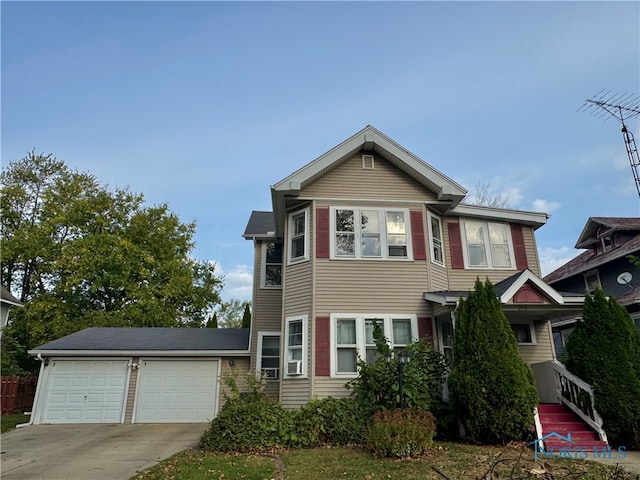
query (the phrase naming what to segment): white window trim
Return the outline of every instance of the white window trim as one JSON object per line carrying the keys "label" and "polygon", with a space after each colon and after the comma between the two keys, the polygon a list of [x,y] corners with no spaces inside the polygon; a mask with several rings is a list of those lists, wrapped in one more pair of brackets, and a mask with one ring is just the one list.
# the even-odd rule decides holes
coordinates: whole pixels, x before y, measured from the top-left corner
{"label": "white window trim", "polygon": [[[336,325],[338,319],[355,319],[356,323],[356,347],[358,354],[358,358],[361,359],[366,355],[365,332],[365,320],[374,319],[379,319],[383,321],[383,331],[385,338],[391,341],[392,337],[392,319],[411,319],[412,343],[418,340],[418,332],[417,315],[413,314],[351,313],[335,313],[330,315],[330,357],[331,367],[330,369],[332,378],[356,378],[359,372],[348,372],[346,373],[337,371],[337,350]],[[390,348],[395,346],[390,342]]]}
{"label": "white window trim", "polygon": [[[508,223],[502,222],[494,222],[476,219],[461,219],[461,236],[463,248],[463,256],[465,269],[478,270],[516,270],[515,259],[515,255],[513,245],[513,240],[511,234],[511,230]],[[490,244],[484,243],[488,266],[474,266],[470,265],[467,241],[466,236],[465,222],[482,223],[488,227],[489,224],[498,224],[506,227],[507,243],[511,263],[511,267],[499,266],[493,266],[493,261],[491,251]],[[488,230],[485,239],[488,243]]]}
{"label": "white window trim", "polygon": [[[309,226],[310,218],[310,208],[306,208],[296,211],[290,212],[288,216],[288,226],[286,248],[286,252],[282,252],[287,256],[287,265],[294,264],[309,260],[309,243],[310,224]],[[293,230],[293,217],[304,212],[305,218],[304,247],[304,255],[300,257],[291,258],[292,234]]]}
{"label": "white window trim", "polygon": [[[291,379],[296,378],[307,378],[308,374],[307,368],[308,360],[308,315],[301,315],[299,316],[295,316],[287,317],[285,321],[285,335],[283,344],[284,348],[281,352],[281,362],[283,366],[281,378],[287,378]],[[291,322],[302,320],[302,356],[301,375],[288,375],[287,365],[289,361],[289,326]]]}
{"label": "white window trim", "polygon": [[[261,247],[261,263],[260,284],[260,288],[265,289],[282,289],[283,277],[284,273],[283,262],[281,264],[281,285],[266,285],[266,281],[267,251],[267,243],[281,243],[274,241],[263,241]],[[283,261],[284,259],[285,252],[284,250],[285,246],[283,242],[282,246],[283,252],[282,250]]]}
{"label": "white window trim", "polygon": [[596,286],[602,288],[600,279],[599,272],[597,269],[593,269],[583,273],[583,278],[585,286],[585,291],[589,293],[593,293],[595,290],[595,285],[594,288],[590,288],[590,285],[589,285],[587,280],[589,276],[591,276],[595,274],[596,278]]}
{"label": "white window trim", "polygon": [[281,332],[258,331],[257,348],[256,371],[257,374],[261,374],[262,370],[262,353],[263,339],[265,336],[269,337],[273,336],[279,338],[280,348],[279,363],[278,370],[278,378],[274,380],[265,379],[269,381],[279,381],[282,377],[282,361],[283,357],[282,352],[282,343]]}
{"label": "white window trim", "polygon": [[[336,260],[395,261],[413,261],[412,238],[410,215],[409,209],[405,208],[386,208],[361,206],[357,207],[351,206],[332,206],[330,210],[330,258]],[[355,246],[355,254],[353,257],[345,256],[337,256],[335,252],[335,239],[336,233],[335,228],[336,210],[353,210],[359,212],[363,210],[377,211],[381,216],[384,230],[379,232],[381,239],[381,257],[366,256],[362,256],[362,245],[356,240],[360,237],[359,228],[359,223],[354,219],[357,223],[354,234],[356,239]],[[388,251],[386,223],[386,213],[390,211],[393,212],[400,212],[404,213],[407,256],[403,257],[389,256]]]}
{"label": "white window trim", "polygon": [[510,322],[510,325],[527,325],[529,329],[531,340],[531,342],[518,342],[518,345],[530,345],[534,346],[537,345],[537,341],[535,333],[535,329],[532,321],[528,320],[530,321],[516,321]]}
{"label": "white window trim", "polygon": [[[427,212],[428,229],[429,233],[429,249],[430,247],[429,255],[432,263],[437,264],[435,265],[445,266],[444,236],[443,229],[444,225],[441,218],[437,216],[432,214],[431,212]],[[441,233],[440,242],[441,254],[442,260],[440,261],[436,260],[433,254],[434,250],[434,243],[433,241],[434,237],[432,229],[432,219],[437,220],[440,225],[440,235]]]}

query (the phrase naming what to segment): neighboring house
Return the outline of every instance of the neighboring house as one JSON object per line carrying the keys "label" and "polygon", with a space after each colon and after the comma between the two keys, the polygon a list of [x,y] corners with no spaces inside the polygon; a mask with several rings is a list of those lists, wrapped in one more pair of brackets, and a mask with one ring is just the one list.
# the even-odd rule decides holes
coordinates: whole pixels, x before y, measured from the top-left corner
{"label": "neighboring house", "polygon": [[491,280],[518,341],[521,356],[534,370],[542,401],[558,402],[553,375],[549,366],[554,357],[550,320],[580,313],[585,295],[561,293],[542,280],[534,232],[546,223],[547,214],[461,204],[468,191],[373,127],[369,126],[271,187],[273,212],[253,211],[243,236],[254,243],[255,250],[251,350],[251,369],[267,376],[267,392],[287,407],[298,407],[313,398],[348,396],[345,384],[358,375],[357,358],[368,359],[375,350],[372,333],[374,320],[380,322],[395,351],[421,337],[427,337],[449,360],[452,356],[452,336],[457,302],[474,288],[476,278]]}
{"label": "neighboring house", "polygon": [[88,328],[40,346],[29,352],[42,361],[31,421],[35,423],[196,423],[207,422],[214,418],[225,400],[221,379],[234,367],[242,373],[249,369],[249,329],[179,328]]}
{"label": "neighboring house", "polygon": [[[592,293],[599,286],[606,294],[615,298],[618,303],[626,308],[638,328],[640,328],[640,270],[628,259],[629,255],[640,257],[640,218],[602,217],[589,217],[574,248],[585,250],[576,257],[546,276],[544,280],[559,291],[581,294]],[[555,347],[558,355],[566,353],[565,345],[567,340],[581,314],[552,321]]]}
{"label": "neighboring house", "polygon": [[0,285],[0,337],[3,328],[7,325],[8,321],[9,312],[12,307],[23,306],[18,299],[15,298],[8,289]]}

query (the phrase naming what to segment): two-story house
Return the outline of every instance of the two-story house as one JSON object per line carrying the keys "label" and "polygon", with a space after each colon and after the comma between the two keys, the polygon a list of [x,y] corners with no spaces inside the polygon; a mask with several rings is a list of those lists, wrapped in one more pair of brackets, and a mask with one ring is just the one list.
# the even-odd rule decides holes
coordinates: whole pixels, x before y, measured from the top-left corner
{"label": "two-story house", "polygon": [[[606,294],[615,298],[618,303],[626,308],[638,328],[640,328],[640,269],[629,260],[629,256],[640,257],[640,218],[616,217],[590,217],[578,238],[575,248],[585,250],[579,255],[546,276],[543,280],[558,290],[577,293],[591,293],[599,286]],[[558,355],[564,355],[566,342],[580,315],[552,321],[555,347]]]}
{"label": "two-story house", "polygon": [[491,280],[519,343],[520,355],[534,369],[543,401],[557,402],[550,369],[535,368],[554,359],[550,319],[580,313],[585,295],[560,293],[542,280],[534,232],[547,222],[547,214],[462,204],[467,190],[373,127],[367,127],[272,186],[272,212],[253,211],[243,236],[253,241],[255,252],[250,368],[267,376],[267,392],[287,407],[298,407],[313,398],[348,396],[344,384],[357,376],[357,358],[367,359],[375,349],[372,333],[374,320],[381,322],[386,336],[396,351],[420,337],[428,336],[436,349],[451,359],[456,303],[473,289],[476,278]]}

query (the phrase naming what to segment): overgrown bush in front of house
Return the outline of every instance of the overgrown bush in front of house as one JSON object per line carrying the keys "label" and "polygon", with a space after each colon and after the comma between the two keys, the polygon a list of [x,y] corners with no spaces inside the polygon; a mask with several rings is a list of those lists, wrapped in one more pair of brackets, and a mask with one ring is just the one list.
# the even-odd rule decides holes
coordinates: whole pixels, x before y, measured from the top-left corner
{"label": "overgrown bush in front of house", "polygon": [[330,397],[311,401],[293,412],[293,421],[295,428],[292,438],[292,444],[301,447],[315,447],[325,445],[339,446],[362,443],[364,431],[370,420],[370,412],[363,409],[360,404],[352,398],[338,398]]}
{"label": "overgrown bush in front of house", "polygon": [[461,298],[455,313],[455,326],[453,348],[453,359],[448,385],[452,405],[467,434],[477,441],[485,443],[504,443],[523,438],[534,421],[533,412],[539,400],[532,371],[519,355],[516,338],[502,310],[501,305],[489,280],[483,283],[477,278],[474,291],[465,299]]}
{"label": "overgrown bush in front of house", "polygon": [[567,354],[566,365],[567,369],[594,387],[595,408],[602,417],[610,445],[632,448],[640,448],[640,333],[636,328],[627,312],[613,297],[607,298],[600,288],[585,298],[582,321],[578,322],[567,343]]}
{"label": "overgrown bush in front of house", "polygon": [[[347,383],[347,388],[351,389],[354,397],[364,410],[369,410],[372,414],[376,411],[395,409],[401,404],[398,377],[398,364],[399,360],[396,355],[388,361],[386,357],[393,352],[387,341],[379,324],[374,321],[373,337],[376,345],[377,359],[373,362],[368,363],[363,360],[358,361],[359,373],[357,378]],[[408,345],[405,349],[411,358],[410,362],[403,366],[403,404],[408,407],[427,411],[438,408],[441,401],[442,385],[446,367],[442,355],[438,352],[434,351],[430,343],[430,339],[424,338]]]}
{"label": "overgrown bush in front of house", "polygon": [[212,420],[208,429],[200,440],[201,447],[219,451],[232,451],[241,452],[264,451],[289,446],[293,430],[293,417],[291,411],[286,410],[281,404],[270,399],[264,394],[264,380],[249,373],[240,375],[233,369],[222,378],[226,387],[224,393],[225,403],[216,417]]}
{"label": "overgrown bush in front of house", "polygon": [[200,442],[201,447],[219,451],[228,451],[243,452],[262,451],[289,446],[293,429],[293,422],[292,413],[284,409],[281,404],[270,399],[263,395],[248,395],[228,400],[217,415],[212,421],[209,428],[204,434]]}
{"label": "overgrown bush in front of house", "polygon": [[365,435],[365,446],[375,457],[393,457],[400,458],[421,455],[432,445],[436,427],[434,416],[429,412],[417,409],[406,408],[378,412],[373,417]]}

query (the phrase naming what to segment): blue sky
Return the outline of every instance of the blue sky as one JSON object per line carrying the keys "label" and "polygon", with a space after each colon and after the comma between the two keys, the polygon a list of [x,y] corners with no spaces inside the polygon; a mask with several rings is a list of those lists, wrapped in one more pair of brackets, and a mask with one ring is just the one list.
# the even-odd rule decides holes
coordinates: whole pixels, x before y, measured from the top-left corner
{"label": "blue sky", "polygon": [[[618,122],[578,111],[584,101],[602,91],[640,94],[640,2],[624,2],[17,2],[1,1],[2,165],[25,156],[28,151],[51,153],[71,167],[94,174],[102,183],[144,194],[148,204],[165,203],[184,221],[197,221],[195,258],[216,262],[226,280],[222,298],[251,299],[252,244],[241,237],[252,210],[271,210],[270,186],[370,124],[470,190],[487,183],[494,195],[507,194],[512,208],[550,213],[549,222],[536,232],[544,275],[579,253],[573,247],[589,216],[639,216],[639,201]],[[639,142],[638,118],[628,123]]]}

